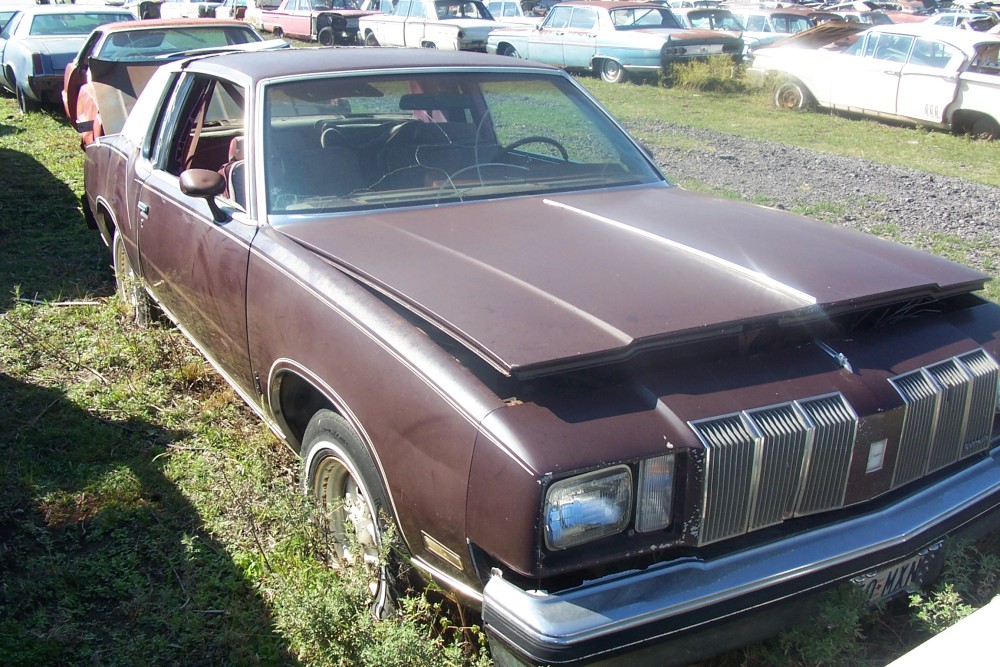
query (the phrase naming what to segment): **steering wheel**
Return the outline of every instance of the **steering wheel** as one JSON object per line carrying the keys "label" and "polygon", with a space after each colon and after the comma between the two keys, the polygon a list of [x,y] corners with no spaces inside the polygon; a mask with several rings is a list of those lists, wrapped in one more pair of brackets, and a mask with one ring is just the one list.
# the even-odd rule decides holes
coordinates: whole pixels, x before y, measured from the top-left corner
{"label": "steering wheel", "polygon": [[495,162],[512,151],[524,145],[535,143],[543,143],[553,146],[559,153],[563,161],[569,162],[568,151],[560,142],[552,138],[543,136],[528,136],[517,140],[506,146],[502,147],[492,160]]}

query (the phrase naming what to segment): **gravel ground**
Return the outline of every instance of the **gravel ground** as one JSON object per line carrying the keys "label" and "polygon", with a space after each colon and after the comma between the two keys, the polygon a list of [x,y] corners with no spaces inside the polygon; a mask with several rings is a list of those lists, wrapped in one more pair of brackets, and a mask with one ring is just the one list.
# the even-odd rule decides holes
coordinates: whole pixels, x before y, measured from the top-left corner
{"label": "gravel ground", "polygon": [[[630,124],[630,130],[638,135],[667,132],[691,138],[698,142],[699,149],[655,149],[654,153],[666,173],[675,181],[697,181],[711,187],[737,193],[744,198],[787,209],[805,207],[809,210],[823,210],[825,220],[864,230],[889,223],[897,227],[900,240],[914,243],[927,232],[938,232],[959,237],[971,242],[989,241],[991,246],[1000,245],[1000,188],[913,170],[883,165],[861,159],[832,155],[784,145],[658,122]],[[984,270],[981,258],[970,256],[968,262]]]}

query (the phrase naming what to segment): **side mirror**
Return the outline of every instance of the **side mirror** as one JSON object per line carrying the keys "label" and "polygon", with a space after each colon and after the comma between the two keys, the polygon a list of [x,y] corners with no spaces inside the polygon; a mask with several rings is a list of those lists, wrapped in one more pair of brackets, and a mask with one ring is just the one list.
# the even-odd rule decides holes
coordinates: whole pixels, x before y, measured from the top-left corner
{"label": "side mirror", "polygon": [[215,222],[225,222],[228,218],[219,207],[214,198],[225,193],[226,185],[224,177],[217,172],[205,169],[190,169],[181,173],[179,180],[181,192],[187,196],[205,199],[211,211]]}

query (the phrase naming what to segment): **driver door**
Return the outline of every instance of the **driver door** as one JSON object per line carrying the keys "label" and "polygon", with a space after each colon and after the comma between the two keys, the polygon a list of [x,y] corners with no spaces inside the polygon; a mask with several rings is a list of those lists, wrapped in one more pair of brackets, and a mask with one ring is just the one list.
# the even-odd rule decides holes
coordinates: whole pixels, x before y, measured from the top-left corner
{"label": "driver door", "polygon": [[187,196],[180,191],[179,177],[185,170],[196,168],[223,171],[233,147],[243,145],[245,91],[235,83],[189,72],[179,81],[157,136],[147,174],[136,173],[141,179],[137,203],[138,245],[141,267],[148,288],[166,313],[229,378],[253,395],[246,334],[246,280],[250,244],[258,228],[237,200],[246,201],[246,192],[232,192],[231,199],[215,198],[226,219],[215,220],[207,200]]}

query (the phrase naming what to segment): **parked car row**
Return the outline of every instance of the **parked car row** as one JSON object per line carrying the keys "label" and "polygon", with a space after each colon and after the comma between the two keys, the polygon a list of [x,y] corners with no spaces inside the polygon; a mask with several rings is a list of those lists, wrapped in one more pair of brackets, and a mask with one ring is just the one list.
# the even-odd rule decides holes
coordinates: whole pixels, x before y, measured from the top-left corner
{"label": "parked car row", "polygon": [[81,145],[85,146],[100,136],[119,132],[141,91],[159,66],[196,54],[234,50],[271,50],[289,47],[283,40],[264,40],[260,33],[245,22],[213,19],[168,19],[138,20],[123,10],[81,5],[43,5],[18,7],[0,34],[0,82],[15,95],[21,112],[34,111],[41,103],[60,104],[80,136]]}
{"label": "parked car row", "polygon": [[[85,213],[110,248],[121,297],[139,322],[155,307],[172,320],[284,443],[301,457],[301,484],[319,506],[337,559],[377,562],[389,529],[413,570],[480,612],[494,658],[501,665],[684,664],[773,633],[832,586],[853,581],[874,605],[936,577],[950,536],[971,537],[1000,525],[1000,307],[977,295],[988,276],[921,252],[788,213],[687,192],[668,184],[650,155],[564,70],[520,59],[437,49],[353,48],[208,55],[165,65],[154,73],[119,133],[96,140],[85,149]],[[371,569],[372,612],[392,608],[395,569]],[[612,16],[611,3],[557,5],[546,20],[585,6]]]}
{"label": "parked car row", "polygon": [[9,17],[0,33],[0,84],[16,96],[19,108],[23,111],[35,110],[41,102],[58,103],[63,86],[63,77],[66,66],[76,55],[93,30],[103,24],[134,19],[131,13],[121,9],[80,5],[31,5],[20,7]]}

